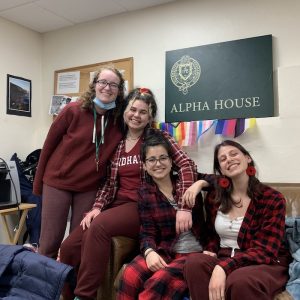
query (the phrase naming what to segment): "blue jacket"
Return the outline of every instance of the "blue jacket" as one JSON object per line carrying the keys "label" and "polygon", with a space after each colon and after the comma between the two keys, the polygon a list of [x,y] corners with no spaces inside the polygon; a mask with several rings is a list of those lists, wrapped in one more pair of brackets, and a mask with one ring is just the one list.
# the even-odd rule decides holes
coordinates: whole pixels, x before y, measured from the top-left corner
{"label": "blue jacket", "polygon": [[293,258],[293,260],[289,266],[289,274],[290,278],[286,286],[286,289],[292,297],[296,300],[300,300],[300,217],[292,218],[294,217],[290,217],[286,219],[286,238],[288,242],[290,251]]}
{"label": "blue jacket", "polygon": [[31,251],[22,246],[0,245],[0,299],[15,300],[22,300],[26,299],[31,300],[59,300],[60,294],[65,281],[66,280],[73,275],[72,267],[58,262],[54,260]]}

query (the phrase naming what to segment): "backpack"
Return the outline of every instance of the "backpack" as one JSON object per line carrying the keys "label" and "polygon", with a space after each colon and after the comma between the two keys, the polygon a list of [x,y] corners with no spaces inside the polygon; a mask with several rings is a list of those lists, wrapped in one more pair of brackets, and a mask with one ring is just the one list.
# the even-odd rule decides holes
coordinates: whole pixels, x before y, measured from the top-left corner
{"label": "backpack", "polygon": [[15,161],[18,172],[20,184],[21,202],[26,203],[32,203],[37,205],[36,207],[28,211],[28,214],[26,220],[26,227],[27,229],[23,237],[23,244],[27,239],[29,235],[29,243],[39,245],[39,241],[41,226],[42,196],[37,196],[32,193],[33,187],[33,181],[41,149],[37,149],[29,154],[24,162],[19,159],[16,153],[12,155],[11,160]]}

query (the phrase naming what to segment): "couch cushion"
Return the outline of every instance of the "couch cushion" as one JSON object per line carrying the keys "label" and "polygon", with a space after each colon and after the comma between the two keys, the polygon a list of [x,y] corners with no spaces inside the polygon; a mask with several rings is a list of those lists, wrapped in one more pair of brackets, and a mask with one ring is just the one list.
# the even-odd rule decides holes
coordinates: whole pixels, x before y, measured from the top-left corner
{"label": "couch cushion", "polygon": [[274,300],[293,300],[293,297],[286,291],[284,291],[279,294],[275,296]]}
{"label": "couch cushion", "polygon": [[300,216],[300,183],[265,183],[268,185],[272,187],[277,190],[283,194],[287,202],[286,205],[286,215],[289,217],[293,217]]}

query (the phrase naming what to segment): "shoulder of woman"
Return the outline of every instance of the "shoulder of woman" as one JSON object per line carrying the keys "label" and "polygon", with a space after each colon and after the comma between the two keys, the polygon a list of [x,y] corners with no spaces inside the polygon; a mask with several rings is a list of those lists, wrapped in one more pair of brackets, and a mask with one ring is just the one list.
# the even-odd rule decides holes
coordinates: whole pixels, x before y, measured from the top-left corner
{"label": "shoulder of woman", "polygon": [[260,199],[272,206],[275,204],[273,203],[278,203],[275,205],[279,205],[284,204],[285,206],[285,198],[283,194],[277,190],[270,186],[263,184],[261,184],[260,193],[261,193]]}
{"label": "shoulder of woman", "polygon": [[67,105],[66,106],[67,109],[81,108],[82,102],[78,100],[78,101],[71,102]]}
{"label": "shoulder of woman", "polygon": [[156,197],[155,188],[151,185],[148,183],[143,183],[141,187],[138,190],[138,206],[141,208],[146,208],[144,207],[150,208],[152,207],[151,203],[153,203],[153,199],[157,198]]}
{"label": "shoulder of woman", "polygon": [[157,188],[155,184],[152,184],[147,182],[143,182],[139,189],[138,188],[139,193],[153,193],[157,191]]}
{"label": "shoulder of woman", "polygon": [[263,195],[268,196],[279,196],[283,197],[282,193],[277,190],[274,188],[268,185],[264,184],[261,183],[260,186],[260,190]]}
{"label": "shoulder of woman", "polygon": [[67,122],[68,123],[75,119],[73,118],[78,118],[82,116],[81,112],[82,113],[86,113],[86,109],[82,109],[80,104],[77,102],[70,102],[69,104],[65,106],[63,110],[59,113],[55,120],[59,120],[57,121],[63,120]]}
{"label": "shoulder of woman", "polygon": [[60,116],[66,115],[70,115],[70,114],[74,115],[75,114],[80,114],[78,113],[86,111],[86,109],[82,109],[80,103],[76,101],[77,102],[71,102],[64,107],[62,111],[58,114],[58,118]]}

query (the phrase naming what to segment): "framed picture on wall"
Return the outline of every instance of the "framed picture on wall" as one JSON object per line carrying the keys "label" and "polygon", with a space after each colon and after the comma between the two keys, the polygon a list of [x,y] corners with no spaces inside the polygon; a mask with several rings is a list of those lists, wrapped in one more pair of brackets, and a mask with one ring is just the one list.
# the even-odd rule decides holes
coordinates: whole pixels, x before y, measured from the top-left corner
{"label": "framed picture on wall", "polygon": [[31,103],[32,91],[31,80],[7,74],[7,114],[23,116],[31,117]]}

